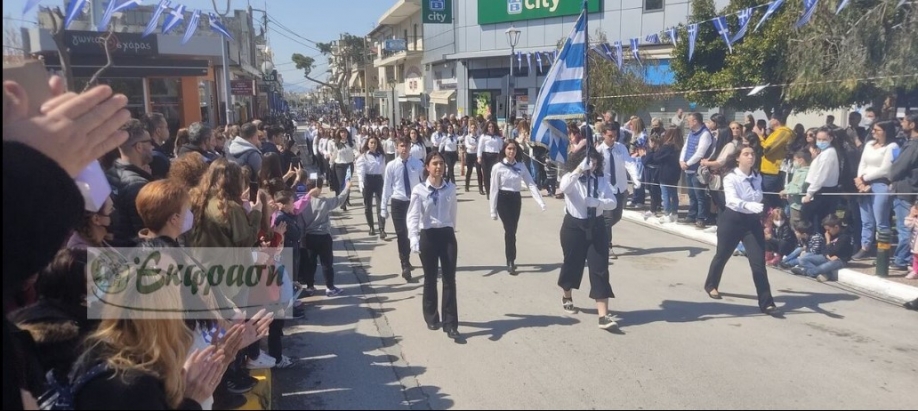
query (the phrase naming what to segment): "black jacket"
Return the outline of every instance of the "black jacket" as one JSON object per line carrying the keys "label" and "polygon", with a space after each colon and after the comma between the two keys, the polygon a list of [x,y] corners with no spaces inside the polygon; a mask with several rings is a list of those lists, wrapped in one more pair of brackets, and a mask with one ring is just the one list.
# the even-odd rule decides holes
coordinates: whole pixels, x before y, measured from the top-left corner
{"label": "black jacket", "polygon": [[782,256],[785,256],[793,252],[797,245],[797,238],[791,226],[786,222],[780,227],[774,227],[773,231],[773,235],[770,241],[768,241],[768,251],[772,251],[777,253]]}
{"label": "black jacket", "polygon": [[110,229],[114,237],[112,244],[117,247],[128,247],[133,245],[139,231],[145,226],[136,208],[136,199],[139,192],[146,184],[154,179],[152,175],[137,167],[118,159],[106,173],[109,182],[111,186],[115,210],[113,215]]}
{"label": "black jacket", "polygon": [[[890,169],[890,179],[892,182],[892,191],[899,193],[914,193],[918,192],[918,139],[912,138],[907,141],[894,161]],[[914,201],[916,196],[900,195],[899,197],[908,201]]]}
{"label": "black jacket", "polygon": [[154,142],[153,157],[150,166],[153,175],[155,179],[163,179],[167,177],[171,164],[170,155],[165,151],[163,146],[157,145]]}
{"label": "black jacket", "polygon": [[[90,410],[115,409],[124,410],[129,409],[142,410],[166,410],[173,409],[169,405],[163,383],[153,375],[136,371],[130,371],[116,374],[115,371],[107,371],[88,382],[82,388],[75,396],[75,409],[82,410]],[[182,410],[200,410],[202,406],[195,401],[187,398],[176,408]]]}
{"label": "black jacket", "polygon": [[18,310],[10,314],[9,319],[16,324],[18,328],[29,333],[33,341],[37,356],[44,374],[53,369],[56,375],[64,377],[68,375],[72,366],[81,352],[79,348],[84,336],[95,329],[97,322],[88,320],[86,316],[86,308],[81,306],[69,307],[56,301],[41,299],[38,303]]}
{"label": "black jacket", "polygon": [[645,164],[656,166],[659,170],[659,183],[667,185],[678,185],[682,172],[679,162],[679,152],[674,145],[663,145],[655,151],[648,152],[645,160]]}

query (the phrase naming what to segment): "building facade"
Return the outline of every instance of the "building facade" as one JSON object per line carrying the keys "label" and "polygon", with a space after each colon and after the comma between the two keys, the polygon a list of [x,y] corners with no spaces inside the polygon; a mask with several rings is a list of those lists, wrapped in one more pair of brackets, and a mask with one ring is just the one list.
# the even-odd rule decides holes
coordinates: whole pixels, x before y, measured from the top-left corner
{"label": "building facade", "polygon": [[[424,24],[423,30],[425,47],[422,60],[427,89],[431,96],[428,112],[431,117],[441,117],[446,114],[471,115],[491,115],[497,119],[530,114],[551,62],[528,58],[531,53],[539,53],[540,57],[554,51],[573,28],[582,7],[582,0],[453,0],[444,2],[452,8],[452,24]],[[640,39],[640,49],[644,55],[656,60],[654,72],[646,75],[647,82],[665,85],[672,82],[669,61],[673,47],[667,42],[651,44],[645,41],[646,36],[686,22],[690,13],[690,0],[589,0],[589,35],[595,37],[597,30],[603,32],[610,43],[619,40],[625,45],[626,61],[628,57],[628,39],[636,37]],[[688,103],[680,100],[660,103],[660,107],[648,110],[650,116],[665,115],[679,107],[688,108]],[[513,56],[506,31],[512,26],[521,32],[515,50],[522,53],[523,59]],[[506,105],[513,94],[513,113],[508,113]],[[725,6],[729,0],[715,0],[717,8]],[[513,91],[509,90],[512,63]],[[421,0],[440,3],[444,0]]]}
{"label": "building facade", "polygon": [[424,26],[421,21],[421,0],[400,0],[382,15],[376,28],[368,34],[377,53],[372,65],[377,69],[377,91],[372,95],[378,102],[379,111],[381,116],[393,118],[398,122],[402,118],[414,119],[427,114],[428,98],[424,67],[422,61],[424,54]]}

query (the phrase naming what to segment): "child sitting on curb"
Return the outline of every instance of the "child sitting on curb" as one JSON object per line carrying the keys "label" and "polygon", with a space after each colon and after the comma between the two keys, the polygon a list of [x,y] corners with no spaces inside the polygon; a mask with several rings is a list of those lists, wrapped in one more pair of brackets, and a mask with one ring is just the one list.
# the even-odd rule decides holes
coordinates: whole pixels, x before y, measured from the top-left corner
{"label": "child sitting on curb", "polygon": [[813,233],[812,223],[806,220],[802,220],[794,224],[793,228],[797,239],[797,248],[783,258],[780,264],[781,268],[788,269],[799,265],[799,258],[812,254],[822,254],[825,244],[825,237],[817,233]]}
{"label": "child sitting on curb", "polygon": [[824,218],[822,222],[825,232],[826,245],[823,254],[812,254],[799,258],[799,265],[790,270],[795,274],[813,277],[821,282],[837,280],[837,270],[844,268],[853,255],[853,245],[851,236],[843,231],[841,221],[836,215],[832,214]]}

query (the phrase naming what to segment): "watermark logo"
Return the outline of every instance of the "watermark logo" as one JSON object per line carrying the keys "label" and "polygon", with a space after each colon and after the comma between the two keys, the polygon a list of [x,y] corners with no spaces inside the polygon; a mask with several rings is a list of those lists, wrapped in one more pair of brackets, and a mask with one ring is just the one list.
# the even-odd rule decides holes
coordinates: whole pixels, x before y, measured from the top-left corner
{"label": "watermark logo", "polygon": [[236,318],[265,309],[275,313],[275,318],[290,318],[295,300],[292,249],[204,248],[106,248],[89,250],[89,261],[87,265],[87,287],[88,317],[95,319],[199,319]]}

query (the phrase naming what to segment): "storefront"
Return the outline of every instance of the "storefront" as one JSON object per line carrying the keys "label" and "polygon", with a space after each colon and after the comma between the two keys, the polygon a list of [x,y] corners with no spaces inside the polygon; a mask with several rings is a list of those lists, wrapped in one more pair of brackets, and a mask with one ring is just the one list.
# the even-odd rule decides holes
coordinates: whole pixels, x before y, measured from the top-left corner
{"label": "storefront", "polygon": [[[135,118],[147,112],[160,112],[165,116],[172,132],[202,119],[200,82],[210,78],[209,61],[160,55],[158,36],[143,37],[135,33],[114,33],[108,42],[112,63],[99,78],[100,83],[110,85],[116,93],[123,93],[129,98],[128,108]],[[64,38],[71,56],[71,69],[75,84],[68,88],[81,91],[85,85],[107,62],[105,51],[105,33],[86,31],[67,31]],[[61,70],[60,58],[51,41],[50,48],[43,37],[40,41],[31,42],[31,53],[43,56],[46,68],[57,73]]]}

